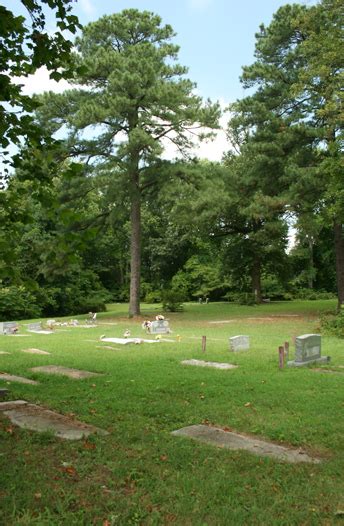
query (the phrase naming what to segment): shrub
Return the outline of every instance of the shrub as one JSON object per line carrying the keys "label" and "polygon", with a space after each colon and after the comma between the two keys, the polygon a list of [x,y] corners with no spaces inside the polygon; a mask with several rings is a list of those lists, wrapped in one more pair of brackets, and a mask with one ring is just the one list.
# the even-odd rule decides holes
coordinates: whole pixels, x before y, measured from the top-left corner
{"label": "shrub", "polygon": [[235,301],[241,305],[254,305],[257,303],[255,295],[253,293],[249,293],[245,292],[247,293],[240,293],[235,296]]}
{"label": "shrub", "polygon": [[343,306],[341,310],[337,315],[331,314],[324,315],[321,319],[321,329],[323,333],[335,336],[339,338],[344,338],[344,310]]}
{"label": "shrub", "polygon": [[39,305],[37,305],[36,299],[33,293],[28,290],[23,286],[11,286],[9,287],[4,287],[0,288],[0,320],[6,321],[23,319],[36,318],[41,315],[41,309]]}
{"label": "shrub", "polygon": [[162,294],[162,302],[163,310],[173,312],[181,312],[184,308],[182,302],[184,301],[184,297],[183,293],[177,290],[173,289],[167,289]]}
{"label": "shrub", "polygon": [[145,295],[144,300],[147,303],[160,303],[162,300],[162,295],[161,291],[150,291]]}

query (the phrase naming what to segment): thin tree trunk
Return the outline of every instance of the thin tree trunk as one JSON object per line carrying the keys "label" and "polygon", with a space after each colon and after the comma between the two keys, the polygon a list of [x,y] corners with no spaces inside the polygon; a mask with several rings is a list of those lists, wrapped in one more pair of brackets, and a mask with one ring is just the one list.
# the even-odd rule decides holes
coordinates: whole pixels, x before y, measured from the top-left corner
{"label": "thin tree trunk", "polygon": [[310,235],[308,240],[309,256],[309,266],[308,283],[308,287],[309,289],[313,289],[313,281],[314,265],[313,246],[313,241],[311,236]]}
{"label": "thin tree trunk", "polygon": [[335,244],[336,266],[337,292],[338,298],[338,312],[344,302],[344,244],[343,227],[342,223],[335,222],[334,227],[334,238]]}
{"label": "thin tree trunk", "polygon": [[131,207],[131,245],[130,249],[131,253],[130,284],[130,294],[129,317],[132,317],[140,315],[140,281],[141,259],[141,209],[140,194],[137,181],[135,183],[135,188],[133,189]]}
{"label": "thin tree trunk", "polygon": [[257,303],[261,303],[262,301],[261,286],[261,262],[259,257],[256,253],[253,259],[252,274],[251,272],[252,282],[252,291],[255,297]]}

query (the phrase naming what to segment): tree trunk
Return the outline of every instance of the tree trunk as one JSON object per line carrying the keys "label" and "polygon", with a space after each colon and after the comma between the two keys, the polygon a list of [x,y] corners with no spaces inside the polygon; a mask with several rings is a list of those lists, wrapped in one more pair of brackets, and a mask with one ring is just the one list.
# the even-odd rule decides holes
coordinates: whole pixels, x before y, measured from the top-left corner
{"label": "tree trunk", "polygon": [[335,244],[336,266],[337,292],[338,296],[338,312],[344,302],[344,244],[343,227],[342,223],[335,222],[334,227],[334,238]]}
{"label": "tree trunk", "polygon": [[132,317],[140,315],[140,279],[141,257],[141,211],[140,192],[138,186],[138,181],[135,181],[135,186],[132,193],[131,200],[131,245],[130,249],[131,253],[130,284],[130,294],[129,317]]}
{"label": "tree trunk", "polygon": [[256,254],[254,254],[253,261],[252,271],[251,275],[252,279],[252,291],[255,297],[257,303],[261,303],[262,301],[261,286],[261,262],[259,256]]}
{"label": "tree trunk", "polygon": [[314,265],[313,246],[313,240],[311,236],[310,235],[308,240],[309,256],[309,264],[308,283],[308,287],[309,289],[313,289],[313,285]]}

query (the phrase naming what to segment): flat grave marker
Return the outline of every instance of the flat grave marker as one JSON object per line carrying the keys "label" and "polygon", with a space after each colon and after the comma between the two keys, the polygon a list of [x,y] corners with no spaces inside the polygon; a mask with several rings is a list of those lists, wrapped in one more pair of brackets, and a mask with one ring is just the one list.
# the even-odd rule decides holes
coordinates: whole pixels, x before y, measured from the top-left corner
{"label": "flat grave marker", "polygon": [[49,352],[34,348],[30,348],[26,349],[23,349],[21,352],[32,354],[43,355],[48,355],[52,354],[50,353]]}
{"label": "flat grave marker", "polygon": [[189,359],[191,360],[183,360],[180,364],[187,365],[197,366],[204,367],[210,367],[218,369],[234,369],[238,367],[239,366],[227,363],[213,362],[194,359]]}
{"label": "flat grave marker", "polygon": [[39,382],[23,377],[18,376],[5,373],[0,373],[0,380],[3,380],[9,382],[16,382],[26,384],[34,385],[38,385],[40,383]]}
{"label": "flat grave marker", "polygon": [[22,400],[16,400],[18,401],[0,402],[0,410],[10,419],[12,423],[22,428],[40,432],[52,431],[56,437],[71,440],[78,440],[91,434],[109,435],[108,431],[84,423],[66,416],[34,404],[30,404]]}
{"label": "flat grave marker", "polygon": [[34,372],[44,373],[49,374],[53,374],[66,376],[73,379],[81,379],[93,377],[98,376],[103,376],[99,373],[96,373],[88,371],[79,370],[77,369],[54,365],[49,365],[45,366],[40,366],[29,369]]}
{"label": "flat grave marker", "polygon": [[172,432],[172,435],[192,438],[197,441],[221,448],[233,450],[244,450],[257,455],[271,457],[277,460],[293,463],[303,462],[314,463],[320,463],[320,458],[312,457],[299,449],[297,450],[283,446],[278,445],[270,442],[250,437],[233,432],[210,426],[202,425],[192,425]]}

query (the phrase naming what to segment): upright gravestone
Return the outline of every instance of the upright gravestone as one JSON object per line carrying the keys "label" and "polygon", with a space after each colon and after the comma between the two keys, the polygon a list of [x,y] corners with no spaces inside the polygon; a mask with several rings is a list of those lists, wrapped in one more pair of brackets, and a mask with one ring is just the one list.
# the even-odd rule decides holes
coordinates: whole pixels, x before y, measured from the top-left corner
{"label": "upright gravestone", "polygon": [[167,334],[171,332],[169,326],[169,324],[167,320],[158,320],[151,322],[150,329],[150,333],[153,334]]}
{"label": "upright gravestone", "polygon": [[238,336],[230,337],[229,340],[229,350],[233,352],[245,350],[249,350],[250,344],[249,340],[249,336],[245,335],[236,335]]}
{"label": "upright gravestone", "polygon": [[16,322],[0,322],[0,334],[7,335],[15,334],[18,330],[18,326]]}
{"label": "upright gravestone", "polygon": [[307,334],[296,337],[295,342],[295,361],[289,361],[287,365],[296,367],[306,365],[313,363],[327,363],[331,360],[329,356],[321,356],[321,336],[317,334]]}

